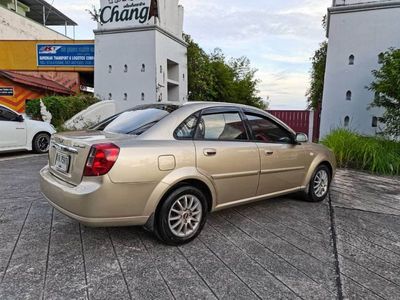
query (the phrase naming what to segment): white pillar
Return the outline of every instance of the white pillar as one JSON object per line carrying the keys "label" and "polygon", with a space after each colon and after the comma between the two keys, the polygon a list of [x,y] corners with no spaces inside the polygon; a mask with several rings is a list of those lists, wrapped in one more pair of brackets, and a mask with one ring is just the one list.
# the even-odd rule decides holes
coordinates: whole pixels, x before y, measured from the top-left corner
{"label": "white pillar", "polygon": [[308,136],[310,141],[312,141],[313,140],[314,126],[315,111],[309,111],[309,125]]}

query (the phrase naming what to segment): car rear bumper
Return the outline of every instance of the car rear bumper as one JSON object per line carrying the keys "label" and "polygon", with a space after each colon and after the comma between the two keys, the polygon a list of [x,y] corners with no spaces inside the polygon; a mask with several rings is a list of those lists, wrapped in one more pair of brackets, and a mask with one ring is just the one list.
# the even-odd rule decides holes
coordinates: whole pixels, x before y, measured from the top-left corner
{"label": "car rear bumper", "polygon": [[[40,183],[42,193],[50,204],[56,209],[65,215],[85,225],[93,227],[126,226],[141,225],[145,225],[150,216],[142,216],[143,207],[144,203],[130,197],[124,197],[124,187],[119,189],[114,187],[109,187],[114,184],[110,182],[107,176],[94,178],[83,181],[77,186],[70,185],[51,174],[47,166],[40,171]],[[119,190],[119,192],[113,193],[114,190]],[[132,190],[128,194],[132,195]],[[134,203],[137,203],[136,208]]]}

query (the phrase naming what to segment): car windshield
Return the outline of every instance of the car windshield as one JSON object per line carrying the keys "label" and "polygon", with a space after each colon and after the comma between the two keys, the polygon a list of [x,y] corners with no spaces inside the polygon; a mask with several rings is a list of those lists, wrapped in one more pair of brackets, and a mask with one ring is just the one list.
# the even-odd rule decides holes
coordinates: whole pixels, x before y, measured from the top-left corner
{"label": "car windshield", "polygon": [[162,119],[180,107],[176,105],[154,104],[156,105],[144,105],[136,107],[113,116],[103,121],[96,125],[91,128],[93,130],[103,131],[113,133],[137,135],[141,135],[157,123]]}

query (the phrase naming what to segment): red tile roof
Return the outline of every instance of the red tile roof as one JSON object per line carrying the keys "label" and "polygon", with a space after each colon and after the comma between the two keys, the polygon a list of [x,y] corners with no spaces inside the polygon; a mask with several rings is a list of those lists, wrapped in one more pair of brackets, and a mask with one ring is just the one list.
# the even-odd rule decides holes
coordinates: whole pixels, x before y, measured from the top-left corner
{"label": "red tile roof", "polygon": [[51,80],[41,78],[37,78],[32,76],[26,75],[11,71],[0,71],[0,76],[6,77],[8,79],[17,83],[21,83],[22,84],[31,86],[46,90],[49,90],[58,93],[69,95],[73,94],[74,92],[68,88],[63,86],[56,82]]}

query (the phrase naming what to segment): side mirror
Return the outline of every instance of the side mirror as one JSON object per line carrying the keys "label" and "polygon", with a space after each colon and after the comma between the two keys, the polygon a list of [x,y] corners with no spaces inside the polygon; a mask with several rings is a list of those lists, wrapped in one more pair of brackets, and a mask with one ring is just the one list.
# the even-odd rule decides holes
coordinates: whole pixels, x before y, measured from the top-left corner
{"label": "side mirror", "polygon": [[296,136],[296,142],[299,143],[307,143],[308,141],[308,136],[306,134],[302,133],[298,133]]}
{"label": "side mirror", "polygon": [[16,119],[16,121],[20,122],[24,122],[24,117],[22,115],[18,115]]}

